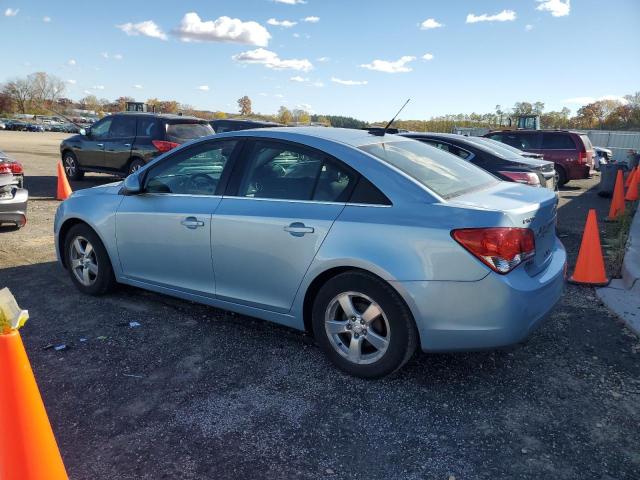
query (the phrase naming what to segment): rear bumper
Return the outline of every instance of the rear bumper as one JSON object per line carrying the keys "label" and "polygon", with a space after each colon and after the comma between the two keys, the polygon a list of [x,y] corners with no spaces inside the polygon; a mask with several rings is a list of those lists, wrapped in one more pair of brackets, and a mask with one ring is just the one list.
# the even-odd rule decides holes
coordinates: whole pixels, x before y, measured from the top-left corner
{"label": "rear bumper", "polygon": [[420,335],[422,351],[451,351],[495,348],[510,345],[522,341],[541,323],[561,297],[564,288],[566,268],[566,251],[557,239],[551,262],[544,270],[534,277],[529,276],[521,266],[506,276],[491,272],[484,279],[474,282],[451,282],[433,281],[395,282],[394,285],[404,297],[413,312]]}
{"label": "rear bumper", "polygon": [[12,199],[0,199],[0,223],[13,223],[19,226],[23,226],[26,222],[26,218],[28,198],[28,191],[24,189],[18,189]]}
{"label": "rear bumper", "polygon": [[572,165],[568,170],[568,179],[588,179],[590,176],[591,167],[588,165]]}

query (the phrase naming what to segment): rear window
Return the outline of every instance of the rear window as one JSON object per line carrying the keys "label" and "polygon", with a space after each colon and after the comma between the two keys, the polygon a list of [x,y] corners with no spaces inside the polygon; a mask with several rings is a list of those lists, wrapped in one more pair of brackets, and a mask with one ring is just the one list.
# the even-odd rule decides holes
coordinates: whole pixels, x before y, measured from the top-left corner
{"label": "rear window", "polygon": [[214,131],[208,123],[175,123],[167,125],[167,140],[171,142],[182,143],[198,138],[214,134]]}
{"label": "rear window", "polygon": [[410,140],[406,141],[393,141],[366,145],[358,148],[397,168],[440,196],[445,199],[454,197],[473,190],[484,188],[497,182],[496,178],[483,170],[451,154],[417,141]]}
{"label": "rear window", "polygon": [[576,146],[573,140],[569,134],[563,133],[543,133],[542,149],[556,149],[575,150]]}
{"label": "rear window", "polygon": [[579,135],[584,144],[586,150],[592,150],[593,148],[592,144],[588,136],[586,135]]}

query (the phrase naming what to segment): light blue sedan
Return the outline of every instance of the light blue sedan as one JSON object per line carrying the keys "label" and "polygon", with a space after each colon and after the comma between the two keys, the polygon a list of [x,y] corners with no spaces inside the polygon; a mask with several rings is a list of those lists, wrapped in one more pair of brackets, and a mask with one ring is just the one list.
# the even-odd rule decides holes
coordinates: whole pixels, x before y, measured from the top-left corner
{"label": "light blue sedan", "polygon": [[337,366],[354,375],[373,379],[397,371],[420,346],[423,351],[447,351],[497,347],[520,342],[541,322],[563,293],[566,253],[555,232],[557,197],[548,190],[499,181],[488,173],[448,153],[408,138],[358,130],[322,128],[276,128],[234,132],[203,138],[166,153],[120,183],[78,191],[60,205],[54,222],[58,257],[80,291],[97,296],[122,283],[265,319],[312,333],[319,345]]}

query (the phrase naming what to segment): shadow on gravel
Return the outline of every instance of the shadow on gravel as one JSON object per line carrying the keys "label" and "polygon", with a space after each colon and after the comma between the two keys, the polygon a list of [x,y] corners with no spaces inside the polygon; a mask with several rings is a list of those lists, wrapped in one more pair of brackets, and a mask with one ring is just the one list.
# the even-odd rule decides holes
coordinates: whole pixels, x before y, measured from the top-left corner
{"label": "shadow on gravel", "polygon": [[[29,191],[30,201],[35,197],[55,199],[57,187],[57,176],[27,176],[25,179],[25,188]],[[83,180],[70,182],[71,189],[74,191],[114,182],[122,179],[108,175],[86,176]]]}

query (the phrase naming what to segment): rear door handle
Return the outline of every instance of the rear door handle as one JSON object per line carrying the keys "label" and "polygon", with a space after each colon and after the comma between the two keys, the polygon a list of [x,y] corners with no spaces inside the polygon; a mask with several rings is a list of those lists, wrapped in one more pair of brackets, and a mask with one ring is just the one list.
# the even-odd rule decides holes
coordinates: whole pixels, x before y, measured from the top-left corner
{"label": "rear door handle", "polygon": [[181,224],[187,228],[192,229],[196,229],[196,228],[204,226],[204,221],[199,221],[196,217],[186,217],[183,221],[182,219]]}
{"label": "rear door handle", "polygon": [[284,227],[284,230],[294,236],[300,237],[308,233],[314,233],[314,228],[306,226],[303,222],[294,222],[289,225]]}

